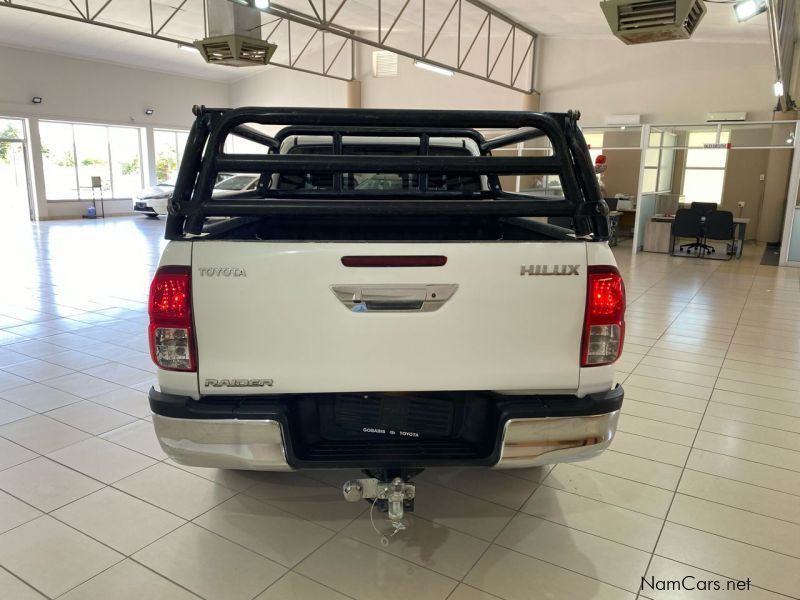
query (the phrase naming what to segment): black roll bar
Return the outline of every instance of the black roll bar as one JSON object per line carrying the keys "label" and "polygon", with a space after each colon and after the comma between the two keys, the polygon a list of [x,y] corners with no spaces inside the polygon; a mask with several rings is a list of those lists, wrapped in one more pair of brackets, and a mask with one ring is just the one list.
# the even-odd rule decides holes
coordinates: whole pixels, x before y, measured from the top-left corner
{"label": "black roll bar", "polygon": [[[243,216],[283,214],[381,214],[388,215],[479,214],[503,216],[572,216],[577,235],[605,239],[609,238],[608,209],[600,195],[589,153],[577,123],[578,113],[544,113],[501,111],[470,111],[358,109],[270,108],[207,109],[195,107],[196,120],[188,138],[167,225],[167,237],[173,239],[202,233],[204,221],[207,216]],[[260,172],[264,183],[274,174],[332,173],[334,190],[299,190],[291,193],[293,200],[283,201],[285,191],[260,189],[267,197],[212,200],[211,194],[218,172]],[[388,136],[419,136],[421,152],[415,156],[343,155],[343,135]],[[419,173],[419,190],[395,195],[342,189],[343,173]],[[500,191],[499,175],[558,175],[565,197],[553,200]],[[490,183],[490,190],[451,192],[427,189],[428,173],[485,175]],[[275,150],[290,135],[332,135],[332,155],[276,154]],[[430,137],[460,137],[474,140],[481,149],[481,156],[429,155]],[[553,156],[490,156],[492,149],[545,135],[549,139]],[[253,134],[274,151],[264,155],[226,155],[222,146],[230,133],[253,139]],[[487,142],[475,128],[515,129],[519,130]],[[285,125],[274,138],[249,128],[245,124]]]}

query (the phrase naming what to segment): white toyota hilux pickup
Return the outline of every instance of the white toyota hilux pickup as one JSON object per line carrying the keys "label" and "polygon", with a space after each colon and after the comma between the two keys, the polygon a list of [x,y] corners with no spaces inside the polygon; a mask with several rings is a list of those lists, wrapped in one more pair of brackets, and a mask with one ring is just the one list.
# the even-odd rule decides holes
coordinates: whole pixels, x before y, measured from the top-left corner
{"label": "white toyota hilux pickup", "polygon": [[[169,208],[166,246],[151,286],[149,339],[159,385],[149,393],[155,431],[166,454],[182,464],[235,469],[284,470],[358,468],[366,475],[343,484],[346,499],[379,502],[396,528],[402,528],[403,510],[413,510],[413,476],[425,468],[456,466],[515,468],[586,459],[604,450],[612,440],[623,398],[623,388],[614,385],[614,363],[623,348],[625,289],[608,244],[609,217],[575,113],[258,108],[216,109],[198,106]],[[213,185],[219,172],[256,173],[260,178],[256,189],[222,199],[213,198]],[[502,182],[532,182],[547,176],[559,178],[563,196],[535,196],[503,190]],[[224,152],[227,136],[240,136],[262,149],[249,155]]]}

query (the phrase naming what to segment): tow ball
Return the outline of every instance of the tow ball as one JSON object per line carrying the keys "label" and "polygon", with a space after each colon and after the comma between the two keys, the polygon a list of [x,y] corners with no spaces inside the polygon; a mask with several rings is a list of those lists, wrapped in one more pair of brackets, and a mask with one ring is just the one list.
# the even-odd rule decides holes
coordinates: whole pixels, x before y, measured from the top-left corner
{"label": "tow ball", "polygon": [[[393,530],[389,538],[408,528],[403,520],[405,511],[413,512],[415,493],[415,487],[413,483],[407,482],[400,477],[395,477],[389,481],[382,481],[374,478],[354,479],[344,483],[342,489],[344,497],[348,502],[357,502],[361,500],[371,501],[370,518],[376,531],[380,534],[372,519],[372,513],[377,503],[386,514]],[[381,543],[385,545],[388,544],[388,537],[382,534]]]}

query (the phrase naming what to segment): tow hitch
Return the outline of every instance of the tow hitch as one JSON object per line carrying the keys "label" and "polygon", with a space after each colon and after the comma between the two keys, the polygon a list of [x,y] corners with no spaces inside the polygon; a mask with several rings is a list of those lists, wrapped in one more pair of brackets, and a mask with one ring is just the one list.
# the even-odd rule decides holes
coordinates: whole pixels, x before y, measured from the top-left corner
{"label": "tow hitch", "polygon": [[[342,489],[344,498],[350,502],[357,502],[363,499],[371,502],[370,513],[370,519],[375,530],[381,537],[381,545],[388,545],[389,538],[406,529],[407,525],[403,520],[405,511],[414,512],[415,485],[402,476],[395,476],[389,481],[382,481],[375,477],[350,480],[344,483]],[[389,536],[381,533],[375,525],[373,517],[373,512],[377,504],[381,511],[386,512],[393,531]]]}

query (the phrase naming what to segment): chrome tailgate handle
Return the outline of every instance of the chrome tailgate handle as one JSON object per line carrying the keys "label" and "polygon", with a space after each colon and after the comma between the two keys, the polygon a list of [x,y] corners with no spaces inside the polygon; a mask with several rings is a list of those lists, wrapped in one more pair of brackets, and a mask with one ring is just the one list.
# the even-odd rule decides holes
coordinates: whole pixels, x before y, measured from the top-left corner
{"label": "chrome tailgate handle", "polygon": [[385,284],[363,285],[337,285],[331,286],[332,291],[343,304],[353,312],[431,312],[439,309],[446,301],[450,299],[458,288],[458,284],[431,284],[427,285],[413,284],[404,285],[392,284]]}

